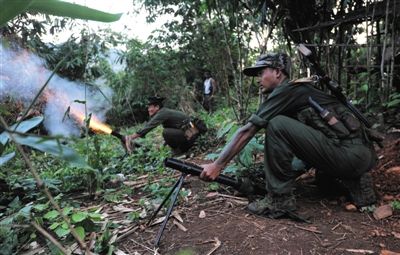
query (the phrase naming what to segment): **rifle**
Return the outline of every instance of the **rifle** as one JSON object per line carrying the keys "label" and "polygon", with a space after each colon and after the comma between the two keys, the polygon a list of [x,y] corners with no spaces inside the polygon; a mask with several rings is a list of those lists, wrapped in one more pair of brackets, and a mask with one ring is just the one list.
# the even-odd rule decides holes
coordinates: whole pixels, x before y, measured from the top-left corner
{"label": "rifle", "polygon": [[298,44],[297,48],[303,56],[307,59],[311,66],[315,70],[318,80],[322,81],[335,97],[349,109],[361,122],[365,125],[368,136],[371,140],[376,142],[382,149],[383,145],[382,142],[384,137],[376,131],[371,129],[371,125],[364,115],[350,102],[342,92],[343,90],[341,86],[337,82],[333,80],[329,77],[327,75],[316,60],[313,55],[311,51],[303,44]]}

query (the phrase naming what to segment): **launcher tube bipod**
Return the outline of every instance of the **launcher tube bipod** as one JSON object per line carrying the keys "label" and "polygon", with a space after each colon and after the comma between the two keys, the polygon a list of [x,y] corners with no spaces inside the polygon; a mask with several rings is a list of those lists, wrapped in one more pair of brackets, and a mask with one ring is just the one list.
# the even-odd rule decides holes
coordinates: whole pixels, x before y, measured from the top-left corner
{"label": "launcher tube bipod", "polygon": [[[167,158],[163,161],[165,166],[179,171],[182,173],[180,177],[171,190],[160,205],[156,210],[150,219],[146,224],[149,225],[170,197],[172,195],[170,207],[168,209],[167,213],[154,242],[155,247],[158,247],[162,234],[165,228],[174,206],[176,202],[177,197],[181,188],[183,184],[184,178],[189,174],[195,176],[199,176],[203,170],[201,166],[191,163],[172,158]],[[242,183],[234,178],[224,175],[220,174],[214,181],[222,184],[230,186],[237,190],[240,190]],[[257,187],[254,189],[255,194],[265,195],[267,191],[263,188]]]}
{"label": "launcher tube bipod", "polygon": [[177,197],[182,186],[184,179],[185,178],[187,174],[186,173],[182,173],[182,174],[169,193],[160,205],[147,223],[148,226],[150,223],[155,217],[172,194],[171,201],[171,203],[168,209],[164,220],[157,234],[156,238],[154,242],[154,247],[158,247],[164,230],[171,214],[177,199]]}

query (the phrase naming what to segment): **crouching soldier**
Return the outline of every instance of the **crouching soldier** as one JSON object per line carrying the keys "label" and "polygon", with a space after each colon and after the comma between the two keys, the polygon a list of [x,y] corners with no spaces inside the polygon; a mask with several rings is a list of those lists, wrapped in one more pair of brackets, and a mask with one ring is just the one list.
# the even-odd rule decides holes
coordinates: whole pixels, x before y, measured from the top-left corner
{"label": "crouching soldier", "polygon": [[132,141],[140,137],[145,137],[145,135],[153,129],[160,125],[162,125],[164,129],[162,134],[165,142],[172,150],[175,155],[187,152],[193,145],[199,135],[207,131],[207,129],[204,123],[198,119],[192,119],[183,112],[167,108],[163,106],[163,101],[166,99],[162,97],[148,97],[148,112],[151,119],[149,120],[141,130],[131,135],[126,136],[126,145],[130,153],[131,149],[130,145]]}
{"label": "crouching soldier", "polygon": [[[337,98],[316,88],[308,80],[289,81],[291,62],[288,56],[282,53],[269,53],[259,57],[255,65],[244,69],[244,75],[258,77],[262,93],[270,93],[266,99],[260,106],[256,113],[251,116],[247,124],[240,128],[223,150],[216,161],[210,164],[203,165],[203,170],[200,178],[207,181],[214,180],[222,171],[235,155],[237,155],[260,129],[265,129],[264,160],[264,169],[267,194],[261,199],[251,202],[248,206],[249,212],[275,218],[291,214],[296,210],[295,198],[293,191],[295,179],[303,172],[294,169],[292,165],[293,159],[298,158],[334,179],[339,179],[347,189],[354,203],[360,207],[374,203],[376,199],[373,189],[372,179],[368,171],[375,166],[377,158],[371,142],[365,134],[364,128],[346,107],[339,102]],[[320,110],[330,109],[332,120],[329,116],[322,118]]]}

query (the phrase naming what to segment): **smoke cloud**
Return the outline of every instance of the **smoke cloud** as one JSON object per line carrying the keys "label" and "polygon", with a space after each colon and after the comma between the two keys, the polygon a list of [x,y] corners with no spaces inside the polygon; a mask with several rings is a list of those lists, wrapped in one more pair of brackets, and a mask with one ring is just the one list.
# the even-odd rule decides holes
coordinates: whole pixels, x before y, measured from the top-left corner
{"label": "smoke cloud", "polygon": [[[112,92],[110,88],[101,85],[97,88],[73,81],[54,75],[47,86],[40,99],[45,104],[43,113],[45,118],[44,124],[50,135],[75,136],[80,135],[80,125],[82,125],[82,121],[77,121],[76,114],[83,116],[87,115],[91,113],[93,118],[104,121],[106,112],[111,108],[111,103],[104,96],[111,100]],[[50,76],[52,72],[46,68],[44,60],[33,54],[25,50],[12,50],[0,44],[0,101],[10,98],[22,101],[27,106],[31,103],[35,96]],[[84,103],[86,101],[86,110]]]}

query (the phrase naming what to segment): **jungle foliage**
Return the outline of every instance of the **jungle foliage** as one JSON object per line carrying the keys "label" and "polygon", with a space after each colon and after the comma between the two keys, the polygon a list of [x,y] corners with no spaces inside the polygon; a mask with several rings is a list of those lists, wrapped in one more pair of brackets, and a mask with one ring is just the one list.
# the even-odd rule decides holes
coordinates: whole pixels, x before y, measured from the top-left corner
{"label": "jungle foliage", "polygon": [[[66,17],[100,20],[107,22],[117,19],[118,15],[106,14],[53,0],[39,1],[31,0],[20,6],[13,1],[0,0],[1,5],[8,7],[0,11],[0,28],[5,44],[31,51],[45,59],[48,68],[62,77],[82,82],[87,86],[100,88],[100,82],[113,89],[112,108],[108,113],[107,122],[125,134],[133,133],[147,117],[145,107],[146,97],[154,95],[167,96],[167,105],[203,119],[211,131],[200,139],[193,153],[204,155],[204,159],[214,159],[221,150],[222,146],[257,107],[261,98],[253,81],[242,76],[242,68],[251,64],[261,52],[284,50],[291,54],[295,66],[292,77],[305,76],[307,69],[293,48],[296,43],[304,42],[314,51],[331,77],[339,81],[352,101],[371,117],[379,119],[376,125],[382,128],[384,123],[399,128],[400,89],[398,72],[399,58],[398,46],[399,39],[398,14],[399,1],[281,1],[173,0],[134,0],[133,9],[143,6],[148,12],[149,23],[165,13],[175,16],[145,42],[108,30],[94,32],[84,29],[59,45],[43,42],[42,34],[55,34],[79,23]],[[105,201],[113,205],[118,203],[128,196],[146,195],[138,199],[142,211],[129,213],[125,220],[134,223],[146,217],[167,193],[174,180],[174,173],[163,167],[162,161],[173,154],[162,144],[161,129],[155,130],[151,137],[139,140],[142,146],[131,155],[126,155],[119,141],[108,135],[94,135],[86,125],[82,138],[46,137],[35,128],[41,122],[39,117],[15,124],[29,129],[12,129],[18,115],[13,103],[8,100],[0,103],[1,125],[0,164],[0,254],[16,254],[29,244],[37,241],[55,254],[68,253],[67,247],[75,242],[84,250],[92,232],[98,233],[93,251],[100,254],[111,254],[117,247],[113,231],[119,227],[119,223],[108,222],[96,207],[92,209],[81,208],[81,204],[88,200]],[[241,168],[254,166],[257,154],[262,149],[263,135],[257,135],[226,170],[226,174],[237,175]],[[203,72],[209,70],[218,82],[217,111],[211,116],[201,109]],[[141,176],[148,176],[144,186],[132,188],[122,183],[138,181]],[[56,237],[56,243],[43,236],[42,227]],[[368,35],[366,43],[360,45],[356,39],[364,33]],[[84,198],[79,204],[73,194],[82,194]],[[392,208],[399,209],[399,203],[395,200]],[[368,19],[366,28],[359,25]],[[62,157],[69,151],[70,158]],[[17,139],[10,137],[10,133],[16,135]],[[219,189],[214,184],[209,189]],[[182,191],[181,197],[188,195]],[[56,18],[49,15],[62,15]]]}

